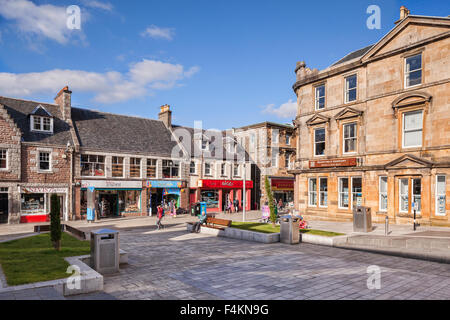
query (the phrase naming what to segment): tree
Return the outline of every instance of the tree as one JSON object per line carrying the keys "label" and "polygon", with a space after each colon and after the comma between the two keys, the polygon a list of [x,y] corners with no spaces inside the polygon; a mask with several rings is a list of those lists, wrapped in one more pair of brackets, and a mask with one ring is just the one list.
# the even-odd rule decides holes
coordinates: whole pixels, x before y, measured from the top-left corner
{"label": "tree", "polygon": [[52,193],[51,198],[51,206],[50,217],[51,221],[50,228],[50,232],[51,240],[55,249],[59,251],[61,247],[61,238],[62,232],[61,232],[60,209],[60,203],[57,195]]}
{"label": "tree", "polygon": [[276,209],[274,204],[272,191],[271,188],[268,177],[266,175],[265,178],[265,189],[268,201],[268,203],[270,211],[270,219],[273,225],[274,226],[275,226],[276,218],[277,218]]}

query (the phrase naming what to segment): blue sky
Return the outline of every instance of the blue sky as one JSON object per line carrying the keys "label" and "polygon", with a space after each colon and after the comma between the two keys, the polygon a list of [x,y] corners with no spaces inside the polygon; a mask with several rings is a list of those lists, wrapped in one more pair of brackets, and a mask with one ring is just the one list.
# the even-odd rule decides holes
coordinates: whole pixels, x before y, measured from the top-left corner
{"label": "blue sky", "polygon": [[[173,122],[182,125],[193,126],[194,120],[203,120],[204,127],[223,129],[264,121],[291,122],[293,108],[296,98],[291,87],[295,80],[294,68],[297,61],[304,60],[308,67],[323,69],[350,52],[376,42],[393,27],[399,16],[399,7],[404,4],[413,14],[445,16],[450,14],[450,7],[446,1],[259,1],[210,0],[181,1],[154,1],[72,0],[68,1],[0,0],[0,95],[50,102],[61,87],[70,84],[73,105],[110,112],[156,118],[161,105],[170,104],[173,111]],[[81,30],[69,30],[66,25],[66,7],[77,4],[81,9]],[[381,30],[370,30],[366,27],[367,7],[374,4],[381,8]]]}

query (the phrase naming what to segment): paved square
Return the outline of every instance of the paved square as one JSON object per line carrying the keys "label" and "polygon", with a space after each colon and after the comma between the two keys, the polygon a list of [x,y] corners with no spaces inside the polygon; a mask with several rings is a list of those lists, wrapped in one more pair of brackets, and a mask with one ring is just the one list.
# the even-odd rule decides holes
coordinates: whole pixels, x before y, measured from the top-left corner
{"label": "paved square", "polygon": [[[122,269],[119,275],[105,276],[105,294],[120,299],[332,299],[450,299],[450,265],[319,246],[304,244],[297,245],[273,244],[263,244],[197,234],[189,234],[182,228],[170,228],[163,231],[134,231],[121,233],[121,247],[129,253],[129,265]],[[381,267],[381,290],[369,290],[367,286],[368,274],[366,268],[372,264]]]}
{"label": "paved square", "polygon": [[[105,276],[104,292],[68,297],[68,299],[192,299],[196,300],[235,299],[239,300],[250,299],[382,299],[450,299],[450,265],[363,252],[307,244],[287,245],[279,243],[271,244],[264,244],[198,234],[187,233],[183,225],[169,227],[157,232],[154,226],[136,229],[122,230],[120,234],[121,248],[129,252],[129,264],[122,266],[119,274]],[[55,292],[34,290],[15,291],[13,295],[0,296],[0,299],[64,299]],[[381,268],[381,290],[368,290],[367,285],[368,275],[367,266],[376,265]]]}

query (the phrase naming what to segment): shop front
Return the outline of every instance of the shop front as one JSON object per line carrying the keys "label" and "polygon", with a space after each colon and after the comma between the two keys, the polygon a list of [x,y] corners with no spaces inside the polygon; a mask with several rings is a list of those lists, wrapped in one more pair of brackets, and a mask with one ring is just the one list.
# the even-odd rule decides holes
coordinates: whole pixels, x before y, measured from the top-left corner
{"label": "shop front", "polygon": [[273,192],[274,196],[274,198],[277,202],[277,203],[281,200],[285,206],[286,205],[293,204],[294,198],[294,186],[295,178],[284,178],[272,177],[271,180],[271,188]]}
{"label": "shop front", "polygon": [[49,216],[51,208],[51,194],[57,194],[60,204],[60,210],[61,220],[66,221],[68,220],[68,188],[37,187],[19,187],[20,197],[20,223],[28,223],[45,222],[49,221]]}
{"label": "shop front", "polygon": [[148,180],[146,184],[147,188],[148,200],[147,207],[150,214],[156,213],[156,209],[158,205],[166,206],[171,202],[175,203],[176,208],[180,208],[182,204],[180,199],[182,199],[181,194],[185,186],[185,182],[181,181],[167,180]]}
{"label": "shop front", "polygon": [[[239,210],[242,210],[243,202],[243,180],[218,180],[200,179],[198,182],[197,195],[195,201],[206,202],[207,208],[207,212],[215,212],[226,211],[227,203],[232,203],[236,198],[239,202]],[[251,190],[253,187],[253,181],[247,179],[246,184],[246,210],[250,210],[251,206]],[[232,210],[234,213],[234,206]]]}
{"label": "shop front", "polygon": [[97,218],[110,218],[126,216],[142,215],[142,181],[118,181],[96,180],[81,180],[80,203],[81,216],[85,216],[87,211],[87,197],[88,195],[87,188],[91,187],[94,188],[95,198],[95,210]]}

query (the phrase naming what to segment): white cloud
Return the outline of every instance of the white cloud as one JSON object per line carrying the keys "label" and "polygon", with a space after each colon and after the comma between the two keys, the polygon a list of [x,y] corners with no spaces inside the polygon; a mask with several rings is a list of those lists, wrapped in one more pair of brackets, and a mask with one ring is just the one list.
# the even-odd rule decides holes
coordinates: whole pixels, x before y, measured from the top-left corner
{"label": "white cloud", "polygon": [[145,31],[141,33],[141,36],[146,37],[148,37],[158,39],[172,40],[174,36],[175,33],[173,28],[162,28],[155,25],[150,25]]}
{"label": "white cloud", "polygon": [[84,6],[96,9],[101,9],[107,11],[111,11],[113,10],[113,6],[112,4],[108,2],[104,2],[95,0],[82,0],[82,2]]}
{"label": "white cloud", "polygon": [[24,97],[39,93],[47,93],[51,94],[56,92],[65,85],[69,85],[72,90],[82,92],[93,93],[95,101],[103,103],[114,103],[128,100],[134,98],[150,95],[156,90],[170,89],[178,85],[180,81],[191,76],[200,69],[197,67],[192,67],[187,70],[180,64],[172,64],[159,61],[149,60],[144,59],[140,62],[131,65],[128,72],[122,73],[114,71],[103,73],[92,72],[79,70],[69,70],[55,69],[43,72],[27,73],[18,74],[10,73],[0,73],[0,95]]}
{"label": "white cloud", "polygon": [[266,114],[272,114],[279,118],[285,119],[287,118],[291,119],[295,117],[297,112],[297,105],[296,101],[292,101],[292,99],[291,99],[287,102],[282,104],[278,107],[277,107],[273,104],[268,105],[264,108],[262,112]]}
{"label": "white cloud", "polygon": [[66,23],[66,8],[62,6],[56,6],[48,4],[42,5],[36,5],[32,2],[27,0],[0,0],[0,15],[4,17],[5,19],[14,21],[17,28],[24,33],[30,33],[39,36],[43,36],[51,39],[63,44],[67,42],[71,30],[68,29]]}

